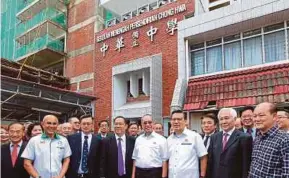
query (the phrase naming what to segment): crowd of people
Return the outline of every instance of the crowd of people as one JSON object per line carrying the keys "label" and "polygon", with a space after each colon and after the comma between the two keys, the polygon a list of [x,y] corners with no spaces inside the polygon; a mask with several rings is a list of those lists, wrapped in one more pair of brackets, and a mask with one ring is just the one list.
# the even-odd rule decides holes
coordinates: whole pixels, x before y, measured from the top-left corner
{"label": "crowd of people", "polygon": [[201,133],[188,129],[186,118],[182,110],[173,111],[170,118],[171,128],[171,134],[166,138],[163,132],[163,124],[155,122],[150,114],[142,116],[140,123],[129,123],[125,117],[118,116],[113,119],[113,132],[109,131],[109,123],[106,119],[98,123],[98,132],[94,135],[94,120],[90,115],[70,118],[68,122],[60,124],[57,117],[53,115],[46,115],[41,123],[35,123],[23,124],[16,122],[9,125],[7,130],[1,127],[1,177],[6,178],[65,178],[186,178],[289,178],[289,111],[285,109],[278,109],[273,103],[262,103],[254,107],[245,107],[240,113],[239,119],[235,108],[222,108],[216,116],[210,113],[201,117]]}

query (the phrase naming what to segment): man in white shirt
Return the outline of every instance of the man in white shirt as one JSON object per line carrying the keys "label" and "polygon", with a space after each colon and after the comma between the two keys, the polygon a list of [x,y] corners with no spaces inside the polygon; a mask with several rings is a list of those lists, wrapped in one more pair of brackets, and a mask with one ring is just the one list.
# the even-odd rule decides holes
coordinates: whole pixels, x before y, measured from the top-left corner
{"label": "man in white shirt", "polygon": [[153,120],[152,116],[147,114],[141,118],[141,122],[144,133],[138,137],[137,137],[133,154],[132,159],[134,160],[133,165],[133,169],[132,178],[158,178],[163,177],[163,178],[167,177],[167,158],[168,160],[167,151],[167,142],[164,136],[158,134],[153,131]]}
{"label": "man in white shirt", "polygon": [[210,137],[216,132],[218,120],[217,119],[213,114],[207,114],[202,117],[201,118],[201,127],[204,134],[200,136],[204,137],[203,138],[204,144],[207,150],[210,144]]}
{"label": "man in white shirt", "polygon": [[[201,136],[197,133],[186,128],[186,119],[182,110],[177,110],[172,112],[171,119],[171,124],[174,130],[174,133],[170,135],[167,141],[168,142],[169,166],[169,178],[196,178],[205,177],[206,172],[207,158],[207,151],[203,143]],[[200,159],[200,163],[201,169],[199,176],[199,158]]]}

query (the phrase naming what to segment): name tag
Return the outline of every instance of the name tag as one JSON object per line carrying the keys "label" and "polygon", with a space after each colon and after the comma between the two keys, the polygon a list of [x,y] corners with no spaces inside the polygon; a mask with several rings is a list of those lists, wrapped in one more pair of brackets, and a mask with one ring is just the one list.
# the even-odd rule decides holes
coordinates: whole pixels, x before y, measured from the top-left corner
{"label": "name tag", "polygon": [[181,143],[181,145],[192,145],[192,143]]}

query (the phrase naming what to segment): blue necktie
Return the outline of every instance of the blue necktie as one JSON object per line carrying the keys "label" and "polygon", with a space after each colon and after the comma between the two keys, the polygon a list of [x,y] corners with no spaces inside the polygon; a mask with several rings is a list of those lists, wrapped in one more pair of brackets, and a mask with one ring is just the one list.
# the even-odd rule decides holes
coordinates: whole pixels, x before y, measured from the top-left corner
{"label": "blue necktie", "polygon": [[84,141],[83,147],[82,158],[81,168],[84,173],[87,173],[88,171],[87,167],[88,155],[88,136],[84,136],[85,140]]}
{"label": "blue necktie", "polygon": [[122,151],[121,140],[123,139],[119,138],[118,139],[118,174],[119,176],[123,176],[124,174],[124,167],[123,156]]}

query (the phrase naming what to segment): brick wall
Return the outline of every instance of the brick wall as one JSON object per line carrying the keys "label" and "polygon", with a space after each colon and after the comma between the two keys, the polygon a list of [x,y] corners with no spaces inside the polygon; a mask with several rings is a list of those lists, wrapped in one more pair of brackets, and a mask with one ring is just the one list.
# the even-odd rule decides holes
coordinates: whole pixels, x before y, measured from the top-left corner
{"label": "brick wall", "polygon": [[[162,54],[163,80],[163,116],[168,116],[170,113],[170,106],[174,89],[176,78],[177,80],[177,32],[172,36],[166,33],[167,21],[177,17],[178,21],[183,19],[186,14],[194,12],[194,0],[180,0],[175,2],[139,16],[97,33],[96,36],[103,34],[127,25],[133,22],[158,13],[185,3],[187,9],[185,12],[174,15],[146,25],[137,29],[129,31],[125,33],[103,41],[110,46],[104,57],[100,50],[103,43],[96,43],[95,48],[95,56],[94,60],[95,70],[95,81],[94,92],[96,97],[99,98],[96,102],[96,111],[95,113],[97,120],[101,120],[111,116],[112,98],[112,67],[135,59],[156,54]],[[132,38],[131,36],[133,31],[139,31],[139,47],[132,47]],[[121,53],[115,50],[116,41],[121,35],[124,39],[125,47],[121,49]],[[158,28],[158,30],[152,43],[146,33],[151,26]]]}

